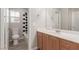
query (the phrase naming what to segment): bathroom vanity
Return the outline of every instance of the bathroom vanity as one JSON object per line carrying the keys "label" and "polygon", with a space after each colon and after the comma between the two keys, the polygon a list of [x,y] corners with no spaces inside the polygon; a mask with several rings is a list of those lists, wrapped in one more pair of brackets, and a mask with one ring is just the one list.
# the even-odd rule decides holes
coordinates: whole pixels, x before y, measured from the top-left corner
{"label": "bathroom vanity", "polygon": [[77,37],[78,33],[73,35],[74,34],[71,34],[67,32],[63,33],[63,31],[59,33],[60,32],[57,33],[54,29],[53,31],[49,30],[42,29],[44,30],[38,30],[37,33],[37,47],[41,50],[79,50],[79,39],[78,35]]}

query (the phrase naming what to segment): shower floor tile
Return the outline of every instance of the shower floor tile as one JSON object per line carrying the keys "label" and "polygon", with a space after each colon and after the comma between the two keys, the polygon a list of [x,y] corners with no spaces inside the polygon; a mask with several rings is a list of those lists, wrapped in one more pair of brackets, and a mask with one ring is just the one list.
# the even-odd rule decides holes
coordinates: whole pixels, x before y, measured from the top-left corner
{"label": "shower floor tile", "polygon": [[27,50],[28,48],[27,49],[28,46],[25,40],[21,39],[20,41],[19,39],[19,44],[15,46],[14,46],[12,42],[9,43],[9,50]]}

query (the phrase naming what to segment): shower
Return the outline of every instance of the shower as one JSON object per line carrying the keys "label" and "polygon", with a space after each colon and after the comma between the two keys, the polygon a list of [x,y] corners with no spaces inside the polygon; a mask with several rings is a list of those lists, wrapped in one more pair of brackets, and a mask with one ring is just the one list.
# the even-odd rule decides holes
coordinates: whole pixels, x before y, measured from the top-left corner
{"label": "shower", "polygon": [[[28,48],[28,8],[3,8],[3,10],[1,10],[5,13],[3,13],[3,17],[5,22],[5,28],[4,26],[5,30],[4,28],[5,31],[4,33],[5,35],[3,35],[7,37],[4,37],[4,43],[2,43],[2,46],[4,44],[4,46],[1,47],[6,48],[10,50],[27,50]],[[7,25],[7,26],[6,27],[6,25]],[[6,28],[7,28],[7,29],[6,30]],[[6,34],[6,33],[7,33],[8,34]]]}

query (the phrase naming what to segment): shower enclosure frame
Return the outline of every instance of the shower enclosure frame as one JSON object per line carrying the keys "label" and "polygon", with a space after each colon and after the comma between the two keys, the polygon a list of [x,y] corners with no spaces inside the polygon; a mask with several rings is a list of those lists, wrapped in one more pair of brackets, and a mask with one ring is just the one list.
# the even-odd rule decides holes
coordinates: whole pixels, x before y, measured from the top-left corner
{"label": "shower enclosure frame", "polygon": [[[1,23],[0,28],[1,26],[0,31],[1,31],[0,36],[0,50],[8,50],[8,36],[9,30],[8,32],[9,25],[9,21],[8,23],[9,18],[7,17],[4,18],[4,15],[9,16],[7,15],[8,11],[8,8],[1,8],[0,13],[1,11],[1,21],[0,19]],[[6,18],[6,19],[5,20],[5,18]]]}

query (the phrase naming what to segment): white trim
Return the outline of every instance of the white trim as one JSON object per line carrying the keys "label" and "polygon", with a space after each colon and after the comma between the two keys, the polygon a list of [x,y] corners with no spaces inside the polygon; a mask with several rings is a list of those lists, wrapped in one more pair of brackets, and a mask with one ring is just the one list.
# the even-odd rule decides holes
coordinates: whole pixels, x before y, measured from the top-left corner
{"label": "white trim", "polygon": [[[0,29],[1,33],[1,37],[0,44],[0,49],[3,50],[8,50],[8,31],[9,33],[8,28],[8,23],[7,22],[8,18],[4,19],[4,13],[8,12],[7,11],[7,8],[1,8],[1,12],[0,10],[1,14],[1,31]],[[6,15],[7,15],[7,14],[6,13]]]}
{"label": "white trim", "polygon": [[1,8],[1,31],[0,29],[1,33],[1,37],[0,46],[1,44],[0,48],[1,50],[4,49],[4,25],[5,27],[4,22],[4,10],[5,9]]}
{"label": "white trim", "polygon": [[28,17],[29,15],[28,20],[29,18],[28,23],[28,37],[29,35],[28,39],[28,43],[29,41],[28,45],[28,49],[31,50],[31,8],[29,8],[29,10]]}
{"label": "white trim", "polygon": [[[7,22],[7,19],[9,21],[9,18],[7,16],[4,23],[5,25],[5,32],[4,30],[5,36],[5,41],[4,39],[5,44],[4,42],[5,46],[4,44],[6,50],[8,50],[9,42],[8,44],[9,40],[9,22]],[[6,7],[4,12],[6,13],[6,17],[7,15],[7,14],[9,11],[8,7],[7,9]]]}

